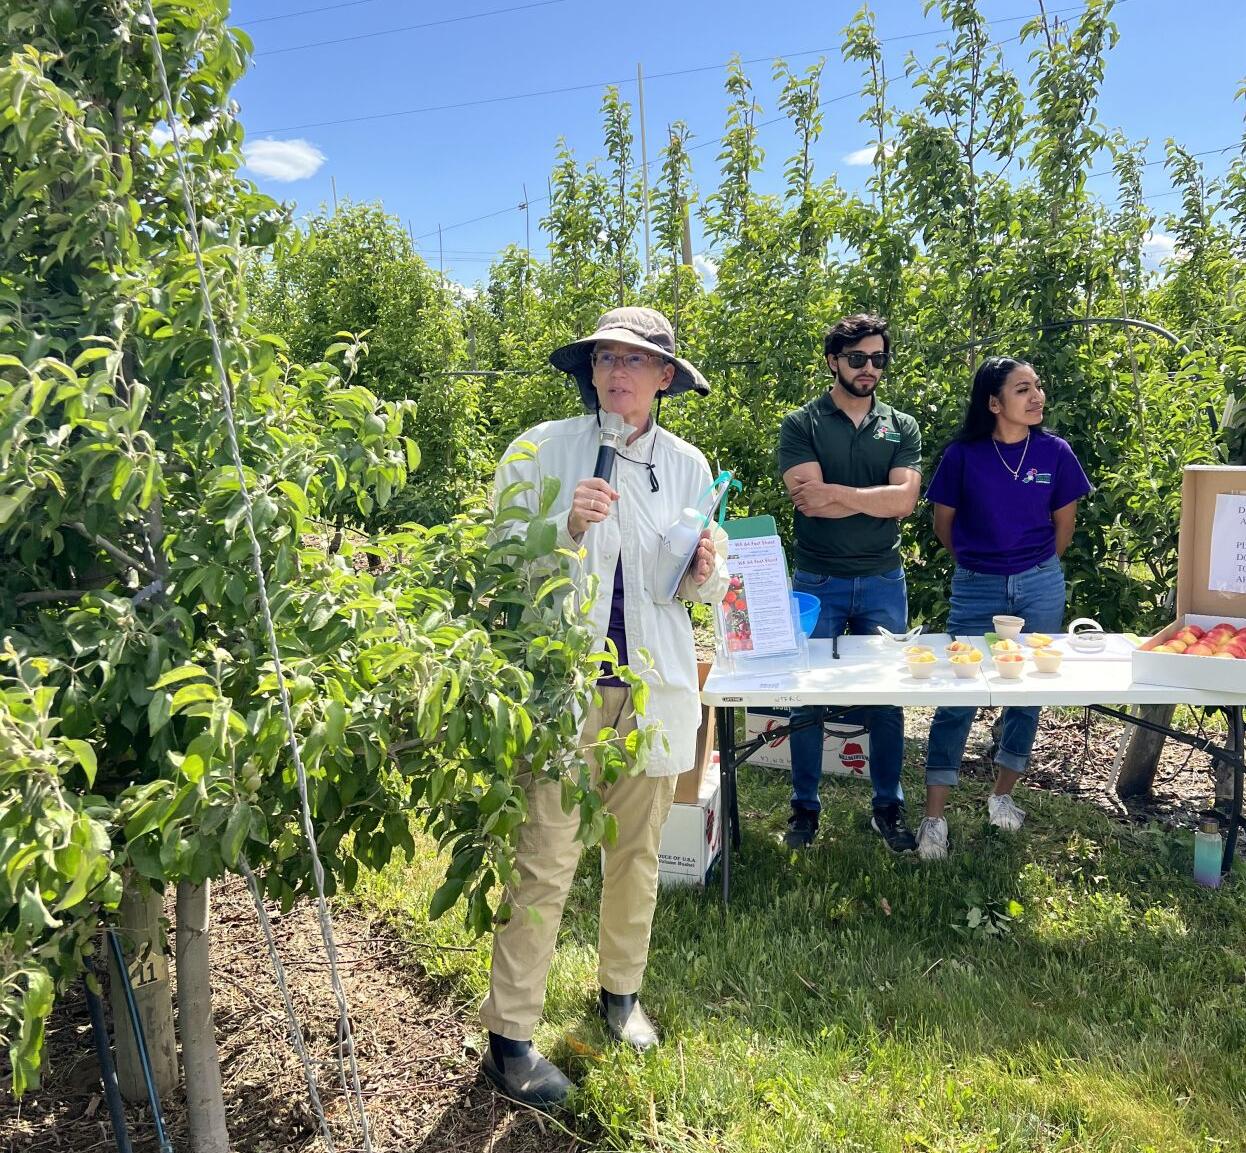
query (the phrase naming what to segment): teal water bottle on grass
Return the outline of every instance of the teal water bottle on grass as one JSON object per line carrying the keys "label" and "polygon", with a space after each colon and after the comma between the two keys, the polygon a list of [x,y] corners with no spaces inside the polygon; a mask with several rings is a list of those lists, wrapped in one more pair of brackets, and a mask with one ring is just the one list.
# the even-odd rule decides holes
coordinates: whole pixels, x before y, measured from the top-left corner
{"label": "teal water bottle on grass", "polygon": [[1223,851],[1222,838],[1218,828],[1218,822],[1213,818],[1206,818],[1201,822],[1199,830],[1195,834],[1194,861],[1194,877],[1197,883],[1213,888],[1219,887],[1221,880],[1221,866]]}

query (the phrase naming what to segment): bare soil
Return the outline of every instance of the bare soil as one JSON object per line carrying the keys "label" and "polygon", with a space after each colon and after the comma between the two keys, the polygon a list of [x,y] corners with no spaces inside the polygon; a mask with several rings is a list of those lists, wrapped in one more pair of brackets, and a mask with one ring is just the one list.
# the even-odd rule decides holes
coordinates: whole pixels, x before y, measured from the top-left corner
{"label": "bare soil", "polygon": [[[550,1153],[578,1148],[580,1142],[560,1124],[523,1108],[512,1108],[480,1077],[475,1013],[425,977],[417,946],[405,943],[355,909],[340,909],[333,914],[341,976],[351,1015],[373,1150],[424,1153]],[[290,1043],[284,1009],[250,896],[240,878],[229,878],[213,892],[212,984],[229,1132],[236,1153],[293,1153],[325,1149],[300,1062]],[[0,1148],[9,1153],[78,1153],[115,1148],[94,1054],[85,999],[78,988],[59,1003],[48,1028],[45,1085],[16,1104],[8,1094],[0,1094]],[[338,1153],[362,1149],[361,1135],[348,1109],[337,1058],[337,1012],[313,904],[304,901],[284,917],[269,908],[294,1007],[317,1072],[320,1094]],[[159,1153],[150,1112],[145,1104],[126,1109],[134,1153]],[[189,1149],[186,1116],[175,1094],[161,1104],[174,1149]]]}

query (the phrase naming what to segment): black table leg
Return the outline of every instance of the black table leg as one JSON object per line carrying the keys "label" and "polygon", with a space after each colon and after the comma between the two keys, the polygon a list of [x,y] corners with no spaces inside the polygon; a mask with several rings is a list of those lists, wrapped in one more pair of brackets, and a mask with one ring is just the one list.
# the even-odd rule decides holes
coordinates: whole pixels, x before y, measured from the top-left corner
{"label": "black table leg", "polygon": [[716,709],[716,724],[719,754],[720,778],[720,839],[722,891],[724,909],[729,899],[730,891],[730,858],[734,837],[738,835],[738,830],[732,827],[733,819],[737,821],[734,804],[736,778],[735,719],[735,709],[719,705]]}
{"label": "black table leg", "polygon": [[1232,867],[1237,839],[1243,816],[1243,775],[1246,770],[1246,751],[1243,740],[1243,707],[1233,706],[1227,709],[1230,731],[1230,740],[1233,757],[1233,784],[1232,807],[1222,860],[1222,874],[1228,874]]}

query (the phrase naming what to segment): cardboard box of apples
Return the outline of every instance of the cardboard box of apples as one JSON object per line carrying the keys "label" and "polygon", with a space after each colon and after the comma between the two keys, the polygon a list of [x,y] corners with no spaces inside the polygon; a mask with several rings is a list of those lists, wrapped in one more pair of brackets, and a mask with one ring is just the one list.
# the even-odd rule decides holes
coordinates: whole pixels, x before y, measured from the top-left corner
{"label": "cardboard box of apples", "polygon": [[1246,694],[1246,595],[1210,589],[1211,543],[1218,494],[1246,492],[1246,467],[1190,466],[1183,473],[1181,522],[1178,544],[1176,619],[1133,653],[1133,677],[1136,682]]}
{"label": "cardboard box of apples", "polygon": [[1246,693],[1246,618],[1220,618],[1199,614],[1188,614],[1181,617],[1145,643],[1133,654],[1134,680],[1143,683],[1208,689],[1213,691]]}
{"label": "cardboard box of apples", "polygon": [[1165,641],[1154,638],[1143,646],[1144,651],[1160,653],[1183,653],[1190,656],[1210,656],[1233,659],[1246,659],[1246,626],[1236,625],[1227,621],[1220,621],[1207,630],[1195,623],[1186,623]]}

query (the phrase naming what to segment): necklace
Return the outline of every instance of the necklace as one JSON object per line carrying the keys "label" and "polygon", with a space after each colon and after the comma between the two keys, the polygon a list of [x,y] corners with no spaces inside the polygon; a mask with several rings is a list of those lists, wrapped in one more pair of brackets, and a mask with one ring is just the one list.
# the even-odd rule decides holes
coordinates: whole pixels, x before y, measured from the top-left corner
{"label": "necklace", "polygon": [[999,448],[999,442],[992,437],[992,443],[1003,467],[1012,476],[1014,480],[1019,480],[1019,475],[1023,466],[1030,438],[1029,431],[1027,430],[1026,440],[1022,452],[1021,457],[1015,469],[1009,466]]}

